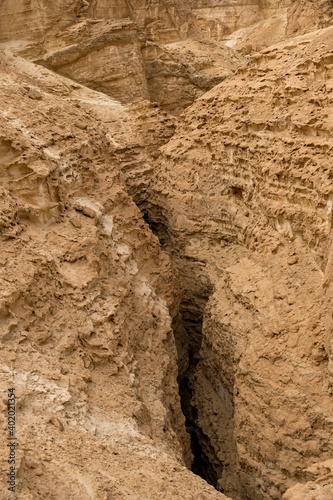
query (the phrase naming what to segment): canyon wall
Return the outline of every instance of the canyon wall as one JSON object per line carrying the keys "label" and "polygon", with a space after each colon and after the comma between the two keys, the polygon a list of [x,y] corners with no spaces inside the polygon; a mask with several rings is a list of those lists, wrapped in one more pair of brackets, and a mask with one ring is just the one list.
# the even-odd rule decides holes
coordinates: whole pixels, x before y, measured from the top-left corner
{"label": "canyon wall", "polygon": [[332,18],[332,7],[330,2],[314,2],[307,0],[294,2],[284,1],[237,0],[233,1],[193,0],[189,3],[181,0],[147,2],[142,0],[129,1],[80,0],[76,2],[64,0],[51,3],[17,0],[10,2],[4,0],[1,5],[0,16],[0,41],[12,42],[18,52],[57,72],[91,88],[105,93],[123,103],[144,99],[149,99],[177,116],[198,97],[246,64],[245,55],[293,35],[329,25]]}
{"label": "canyon wall", "polygon": [[[1,0],[0,5],[0,146],[1,184],[0,230],[1,308],[0,350],[2,442],[7,440],[7,388],[15,387],[17,403],[16,497],[22,499],[178,499],[291,500],[326,500],[332,497],[332,389],[333,385],[332,322],[332,173],[333,9],[331,1],[294,0],[152,0],[90,0],[45,2]],[[14,498],[7,489],[8,449],[0,448],[3,498]]]}
{"label": "canyon wall", "polygon": [[[163,220],[169,240],[166,247],[177,267],[188,296],[200,296],[200,283],[211,282],[212,290],[203,313],[202,336],[196,363],[189,364],[188,380],[195,409],[194,423],[206,448],[205,454],[215,470],[215,480],[234,498],[280,498],[285,490],[307,476],[302,470],[316,461],[329,460],[332,455],[331,286],[332,176],[329,157],[332,150],[332,75],[332,27],[270,48],[252,58],[248,67],[207,93],[186,111],[174,137],[161,151],[144,208],[152,222]],[[190,339],[193,333],[187,328]]]}
{"label": "canyon wall", "polygon": [[[17,400],[16,434],[18,445],[16,456],[17,498],[27,499],[64,498],[192,498],[195,493],[204,498],[226,498],[185,467],[191,463],[192,457],[178,395],[176,353],[171,324],[180,300],[180,287],[170,261],[151,232],[125,188],[121,171],[139,152],[144,156],[144,146],[138,145],[139,124],[136,130],[130,126],[136,115],[107,97],[52,74],[48,71],[2,51],[1,56],[1,164],[2,168],[1,209],[1,396],[2,442],[7,441],[7,388],[14,387]],[[1,498],[13,498],[7,488],[7,447],[1,447]],[[152,113],[147,102],[145,108],[147,120]],[[146,161],[150,158],[147,145]]]}

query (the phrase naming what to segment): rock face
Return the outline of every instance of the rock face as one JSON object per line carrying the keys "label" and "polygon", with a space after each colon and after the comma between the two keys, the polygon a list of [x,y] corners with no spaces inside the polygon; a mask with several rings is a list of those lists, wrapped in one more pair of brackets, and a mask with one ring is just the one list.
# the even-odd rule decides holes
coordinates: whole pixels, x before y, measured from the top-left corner
{"label": "rock face", "polygon": [[216,1],[212,0],[184,2],[180,0],[146,2],[139,0],[130,3],[126,1],[84,0],[72,1],[64,0],[51,3],[16,0],[9,2],[2,2],[0,17],[0,41],[17,41],[17,49],[42,64],[95,90],[101,91],[124,103],[147,98],[156,102],[166,110],[177,115],[197,98],[245,64],[243,55],[259,49],[298,33],[330,25],[332,17],[332,4],[326,1],[316,2],[309,0],[293,2],[289,0],[271,1],[250,0]]}
{"label": "rock face", "polygon": [[[2,442],[8,442],[7,388],[14,387],[17,401],[16,497],[22,499],[191,499],[277,500],[328,499],[332,497],[333,350],[332,345],[332,133],[333,51],[332,2],[305,0],[153,0],[5,1],[0,2],[0,160],[2,181],[0,191],[0,346]],[[15,498],[8,489],[8,450],[4,445],[0,450],[3,498]]]}
{"label": "rock face", "polygon": [[[16,459],[17,493],[21,499],[68,498],[192,498],[195,491],[205,498],[226,498],[185,468],[192,461],[178,394],[176,353],[171,326],[172,316],[178,308],[179,286],[169,259],[143,220],[139,210],[126,192],[120,171],[126,160],[119,152],[126,147],[128,163],[137,138],[125,128],[130,115],[121,105],[100,94],[55,76],[43,69],[2,52],[1,87],[2,116],[0,149],[2,170],[1,207],[1,347],[2,438],[6,442],[7,388],[15,387],[17,401],[17,430],[18,446]],[[7,451],[4,446],[1,451],[2,490],[5,498],[12,498],[7,489]]]}
{"label": "rock face", "polygon": [[[207,93],[186,111],[174,137],[162,150],[161,157],[156,165],[148,199],[144,206],[153,227],[162,224],[166,248],[179,270],[186,291],[182,309],[185,320],[190,315],[194,320],[193,307],[197,312],[196,324],[187,326],[191,356],[184,377],[192,398],[188,418],[197,429],[204,459],[210,464],[215,483],[234,498],[280,498],[285,489],[303,478],[302,468],[332,456],[331,333],[331,306],[325,300],[325,294],[331,301],[331,270],[332,180],[329,156],[332,147],[331,92],[332,27],[270,48],[252,58],[248,68]],[[202,321],[202,338],[198,339],[196,328]],[[200,304],[204,296],[209,299],[204,309]]]}
{"label": "rock face", "polygon": [[309,481],[304,485],[298,484],[287,491],[283,498],[287,500],[301,500],[305,498],[312,500],[319,498],[325,500],[331,498],[333,493],[332,476],[332,459],[325,462],[316,464],[305,470]]}
{"label": "rock face", "polygon": [[[203,33],[194,31],[193,36],[188,37],[192,19],[191,7],[178,0],[165,3],[161,1],[147,2],[136,0],[132,5],[128,2],[84,1],[73,2],[59,1],[50,6],[48,1],[38,8],[32,2],[17,1],[9,3],[5,2],[0,18],[0,41],[17,40],[17,50],[40,63],[95,90],[101,91],[124,103],[148,98],[159,103],[166,110],[178,114],[198,97],[228,76],[244,63],[244,58],[232,49],[222,46],[210,37],[198,47],[197,39],[202,40]],[[29,28],[26,32],[25,23],[29,19]],[[189,41],[183,43],[185,36]],[[8,23],[8,17],[13,21]]]}

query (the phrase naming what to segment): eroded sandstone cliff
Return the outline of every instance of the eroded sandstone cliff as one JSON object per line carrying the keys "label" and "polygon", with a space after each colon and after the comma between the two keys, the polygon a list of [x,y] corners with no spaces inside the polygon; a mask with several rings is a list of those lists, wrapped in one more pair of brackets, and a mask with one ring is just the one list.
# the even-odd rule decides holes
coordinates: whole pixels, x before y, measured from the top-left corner
{"label": "eroded sandstone cliff", "polygon": [[[204,498],[224,498],[202,480],[189,472],[184,465],[191,463],[191,454],[178,395],[176,353],[171,326],[172,316],[178,310],[179,286],[168,258],[142,218],[140,212],[125,190],[120,167],[126,163],[120,151],[125,149],[128,163],[137,144],[135,132],[131,129],[130,112],[112,100],[3,52],[1,56],[1,164],[2,168],[1,199],[1,343],[2,437],[6,441],[7,387],[15,387],[17,399],[17,498],[28,499],[101,498],[192,498],[196,491]],[[13,498],[7,489],[7,448],[1,447],[2,498]]]}
{"label": "eroded sandstone cliff", "polygon": [[332,498],[332,213],[333,187],[330,161],[332,148],[333,2],[305,0],[152,0],[91,0],[46,2],[0,1],[0,26],[1,304],[1,387],[3,443],[7,438],[7,387],[15,387],[17,399],[16,495],[7,491],[8,449],[0,448],[3,498],[36,499],[223,499],[227,495],[235,500]]}
{"label": "eroded sandstone cliff", "polygon": [[[307,476],[301,471],[312,463],[332,457],[331,328],[331,307],[324,298],[330,301],[331,279],[332,174],[330,161],[332,126],[331,93],[332,27],[273,47],[253,56],[247,68],[203,96],[185,113],[173,139],[164,147],[155,169],[148,198],[143,208],[149,215],[152,225],[162,221],[168,238],[167,249],[176,264],[185,287],[184,317],[189,313],[187,302],[200,295],[208,281],[213,289],[203,312],[202,337],[194,348],[198,361],[189,365],[186,382],[192,395],[192,422],[202,443],[204,457],[215,471],[215,482],[234,498],[280,498],[285,489]],[[187,328],[190,345],[196,334]]]}

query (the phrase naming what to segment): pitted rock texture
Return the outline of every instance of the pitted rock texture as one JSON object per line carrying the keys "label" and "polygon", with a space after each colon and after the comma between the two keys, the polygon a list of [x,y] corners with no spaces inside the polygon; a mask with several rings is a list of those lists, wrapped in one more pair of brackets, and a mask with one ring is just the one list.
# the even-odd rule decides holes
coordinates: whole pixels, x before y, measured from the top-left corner
{"label": "pitted rock texture", "polygon": [[333,466],[332,460],[327,460],[326,462],[315,464],[311,466],[304,471],[308,480],[304,485],[298,484],[288,490],[283,497],[286,500],[304,500],[302,499],[313,500],[317,499],[324,500],[328,500],[332,498],[333,492],[332,476]]}
{"label": "pitted rock texture", "polygon": [[[112,499],[227,499],[240,500],[299,499],[328,500],[332,495],[332,402],[333,386],[332,323],[332,157],[333,27],[332,1],[324,0],[147,0],[2,1],[0,7],[0,177],[0,348],[2,443],[7,440],[7,388],[17,388],[17,498],[25,500]],[[1,489],[7,499],[8,449],[1,447]]]}
{"label": "pitted rock texture", "polygon": [[2,4],[0,16],[0,41],[16,42],[16,50],[42,64],[95,90],[101,91],[124,103],[145,99],[156,102],[166,110],[178,115],[198,97],[246,64],[245,55],[295,34],[330,25],[332,15],[330,2],[313,2],[309,0],[288,1],[235,0],[231,2],[208,0],[204,1],[194,0],[189,3],[177,0],[147,2],[142,0],[136,0],[132,3],[125,1],[88,0],[48,2],[27,2],[20,0],[9,2],[5,0]]}
{"label": "pitted rock texture", "polygon": [[[1,172],[1,346],[0,354],[2,442],[7,440],[7,387],[15,387],[17,402],[16,498],[27,500],[52,498],[56,499],[163,498],[226,498],[185,468],[192,460],[178,394],[176,352],[171,325],[179,300],[179,283],[168,258],[142,218],[140,211],[126,191],[121,170],[139,147],[140,118],[145,108],[130,111],[103,95],[56,76],[44,69],[2,51],[0,72],[1,100],[0,150]],[[1,447],[1,498],[13,498],[7,487],[7,448]],[[147,117],[154,115],[146,102]],[[145,158],[149,162],[149,143]],[[138,119],[137,129],[130,127]]]}
{"label": "pitted rock texture", "polygon": [[[177,115],[198,97],[228,76],[244,63],[243,56],[209,38],[199,47],[194,41],[203,34],[189,35],[192,17],[191,7],[178,0],[169,2],[149,2],[137,0],[132,4],[125,2],[87,1],[70,2],[60,1],[53,4],[52,9],[46,1],[40,7],[17,0],[10,5],[6,3],[0,17],[0,41],[14,43],[17,51],[47,67],[95,90],[101,91],[124,103],[147,99],[158,102],[163,108]],[[187,39],[191,42],[173,47],[173,43],[182,42]],[[25,18],[30,20],[29,29],[24,28]]]}
{"label": "pitted rock texture", "polygon": [[[285,490],[301,480],[307,482],[305,469],[314,463],[331,459],[333,451],[332,431],[331,262],[331,243],[333,186],[330,159],[332,148],[332,27],[272,47],[252,57],[248,67],[207,93],[184,113],[175,135],[169,143],[161,148],[162,153],[156,164],[148,198],[143,207],[156,229],[162,224],[166,249],[179,271],[185,290],[185,302],[198,296],[208,281],[213,290],[203,312],[203,324],[198,363],[188,374],[195,414],[193,418],[202,438],[205,453],[214,465],[218,487],[233,498],[280,499]],[[188,324],[189,344],[196,335]],[[189,310],[186,304],[182,311],[185,318]]]}

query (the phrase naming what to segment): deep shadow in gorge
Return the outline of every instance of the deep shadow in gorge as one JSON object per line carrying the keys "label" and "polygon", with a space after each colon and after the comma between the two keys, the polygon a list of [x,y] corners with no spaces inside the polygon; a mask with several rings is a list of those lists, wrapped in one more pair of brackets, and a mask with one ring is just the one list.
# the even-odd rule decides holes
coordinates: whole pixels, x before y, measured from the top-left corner
{"label": "deep shadow in gorge", "polygon": [[[179,368],[179,375],[178,379],[179,389],[179,393],[181,400],[181,406],[185,419],[186,430],[190,436],[191,440],[191,447],[194,458],[191,468],[192,472],[198,475],[216,488],[218,476],[209,458],[216,453],[198,423],[198,408],[196,408],[193,397],[195,389],[202,339],[203,313],[210,294],[212,290],[209,283],[204,285],[193,270],[194,262],[188,264],[188,280],[190,276],[193,283],[193,287],[183,290],[183,298],[180,307],[180,312],[182,319],[182,325],[188,339],[187,360],[187,367],[184,373]],[[179,336],[183,333],[175,328],[174,329],[176,344],[180,344]]]}
{"label": "deep shadow in gorge", "polygon": [[[152,231],[158,238],[162,247],[169,255],[174,263],[182,263],[182,265],[175,265],[179,273],[182,286],[182,298],[178,313],[173,319],[173,329],[178,357],[178,377],[179,393],[181,401],[181,408],[185,418],[186,430],[190,437],[193,460],[191,467],[192,472],[201,477],[217,489],[218,479],[222,475],[217,473],[216,465],[222,467],[208,438],[198,424],[198,410],[195,405],[193,395],[195,383],[197,377],[196,373],[200,359],[200,352],[202,341],[203,316],[206,305],[213,289],[208,279],[202,279],[196,268],[197,262],[182,258],[172,246],[167,222],[160,207],[153,207],[153,210],[148,210],[144,204],[138,204],[144,219]],[[214,457],[213,464],[210,457]]]}

